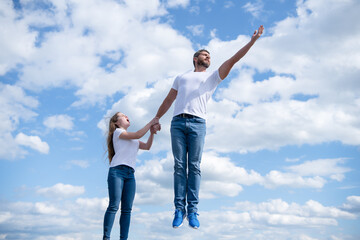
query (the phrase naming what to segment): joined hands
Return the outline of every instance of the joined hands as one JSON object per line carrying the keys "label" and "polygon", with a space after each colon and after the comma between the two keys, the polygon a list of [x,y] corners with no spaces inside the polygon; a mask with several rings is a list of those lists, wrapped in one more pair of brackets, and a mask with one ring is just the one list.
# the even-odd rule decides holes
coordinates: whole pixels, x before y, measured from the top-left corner
{"label": "joined hands", "polygon": [[150,130],[151,134],[157,134],[157,132],[161,130],[161,124],[159,123],[159,119],[160,118],[156,117],[151,121],[152,126],[151,124]]}

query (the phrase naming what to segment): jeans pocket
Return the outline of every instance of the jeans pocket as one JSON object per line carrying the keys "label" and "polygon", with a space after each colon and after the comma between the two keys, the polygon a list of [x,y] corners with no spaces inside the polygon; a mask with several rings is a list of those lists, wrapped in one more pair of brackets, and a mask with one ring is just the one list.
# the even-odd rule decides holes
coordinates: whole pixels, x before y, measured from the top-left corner
{"label": "jeans pocket", "polygon": [[202,118],[194,118],[194,122],[200,124],[206,124],[206,120]]}

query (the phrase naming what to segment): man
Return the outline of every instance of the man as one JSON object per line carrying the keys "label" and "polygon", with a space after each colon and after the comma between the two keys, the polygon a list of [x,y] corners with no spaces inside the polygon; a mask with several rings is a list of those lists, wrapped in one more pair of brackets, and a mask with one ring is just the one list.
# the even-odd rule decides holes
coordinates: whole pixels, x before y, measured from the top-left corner
{"label": "man", "polygon": [[[261,25],[257,31],[255,31],[250,41],[234,55],[220,66],[218,70],[209,73],[205,71],[210,65],[210,55],[208,51],[204,49],[197,51],[193,57],[193,63],[196,70],[177,76],[167,96],[159,108],[156,117],[161,118],[167,111],[175,100],[174,114],[171,124],[171,136],[172,150],[174,158],[174,192],[175,216],[173,222],[173,228],[181,227],[186,214],[189,221],[189,226],[195,229],[199,228],[200,224],[197,218],[197,205],[199,201],[199,191],[201,175],[200,166],[206,131],[206,106],[217,86],[227,76],[234,65],[237,62],[245,55],[255,42],[263,33],[263,26]],[[186,212],[186,202],[187,204],[187,215]]]}

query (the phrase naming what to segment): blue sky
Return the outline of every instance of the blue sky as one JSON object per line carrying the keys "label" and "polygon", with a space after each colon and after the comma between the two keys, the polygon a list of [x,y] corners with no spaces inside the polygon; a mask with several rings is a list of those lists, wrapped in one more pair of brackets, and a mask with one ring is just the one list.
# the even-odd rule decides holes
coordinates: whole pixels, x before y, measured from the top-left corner
{"label": "blue sky", "polygon": [[[108,166],[105,151],[106,121],[116,111],[127,113],[133,125],[128,130],[135,131],[151,120],[171,86],[176,75],[192,69],[192,55],[199,47],[211,51],[212,63],[209,70],[214,70],[250,40],[251,33],[262,24],[265,28],[264,34],[219,86],[208,104],[207,134],[202,163],[202,180],[199,209],[200,230],[195,231],[186,226],[172,230],[173,207],[172,174],[173,162],[170,146],[169,124],[172,116],[172,109],[161,119],[162,131],[157,134],[151,151],[139,153],[136,172],[137,188],[129,239],[231,239],[352,240],[359,239],[360,189],[360,58],[359,1],[353,0],[276,0],[270,1],[160,0],[89,0],[85,1],[63,0],[36,1],[24,0],[0,1],[0,178],[1,182],[0,209],[0,239],[70,240],[101,239],[102,222],[108,199],[106,181]],[[119,228],[114,223],[112,238],[118,238]]]}

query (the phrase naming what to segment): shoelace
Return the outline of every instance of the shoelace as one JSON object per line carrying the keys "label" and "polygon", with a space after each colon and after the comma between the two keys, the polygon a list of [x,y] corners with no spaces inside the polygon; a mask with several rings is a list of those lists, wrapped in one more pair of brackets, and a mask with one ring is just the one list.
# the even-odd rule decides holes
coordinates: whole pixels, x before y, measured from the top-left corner
{"label": "shoelace", "polygon": [[197,218],[195,217],[200,215],[199,214],[195,212],[193,213],[188,214],[188,218]]}

